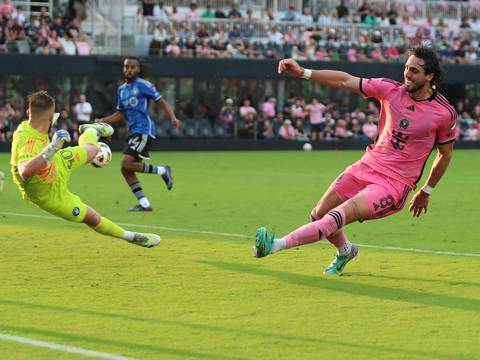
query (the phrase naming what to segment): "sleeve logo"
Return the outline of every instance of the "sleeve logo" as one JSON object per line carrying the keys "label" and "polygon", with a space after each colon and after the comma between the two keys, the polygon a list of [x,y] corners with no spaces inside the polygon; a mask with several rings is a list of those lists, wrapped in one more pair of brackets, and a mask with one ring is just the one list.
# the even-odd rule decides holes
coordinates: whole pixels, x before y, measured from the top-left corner
{"label": "sleeve logo", "polygon": [[72,211],[73,216],[78,216],[80,213],[80,209],[78,207],[74,207]]}

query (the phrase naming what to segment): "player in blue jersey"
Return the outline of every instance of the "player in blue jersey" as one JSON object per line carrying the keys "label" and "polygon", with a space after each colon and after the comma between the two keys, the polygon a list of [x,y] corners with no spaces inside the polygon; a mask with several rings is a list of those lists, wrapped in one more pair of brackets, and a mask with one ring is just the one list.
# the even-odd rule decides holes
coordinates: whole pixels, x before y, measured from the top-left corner
{"label": "player in blue jersey", "polygon": [[116,110],[113,114],[95,121],[111,124],[118,122],[124,119],[128,122],[128,136],[127,143],[121,163],[121,170],[122,174],[139,203],[128,211],[153,211],[152,206],[144,193],[136,174],[137,172],[161,175],[169,191],[173,185],[173,180],[170,166],[159,166],[147,164],[142,161],[149,159],[149,150],[156,133],[155,122],[150,118],[148,110],[150,101],[157,103],[170,119],[174,127],[179,128],[182,124],[176,117],[170,106],[150,82],[142,78],[143,65],[137,57],[127,57],[124,61],[123,72],[126,82],[119,87],[117,93],[118,100]]}

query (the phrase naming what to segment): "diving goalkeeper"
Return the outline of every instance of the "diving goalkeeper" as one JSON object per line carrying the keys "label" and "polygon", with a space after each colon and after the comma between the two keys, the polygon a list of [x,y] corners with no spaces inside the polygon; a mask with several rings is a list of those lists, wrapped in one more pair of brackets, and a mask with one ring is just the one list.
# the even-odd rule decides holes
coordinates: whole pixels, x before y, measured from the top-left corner
{"label": "diving goalkeeper", "polygon": [[110,137],[113,133],[113,128],[105,123],[81,125],[80,131],[79,146],[63,148],[63,145],[71,140],[68,132],[64,130],[56,131],[50,143],[48,136],[48,132],[59,116],[55,111],[55,99],[43,90],[29,95],[28,100],[28,120],[22,122],[14,133],[13,138],[11,160],[11,170],[14,181],[18,187],[24,199],[32,202],[42,209],[54,215],[73,222],[84,223],[100,234],[123,239],[131,243],[145,247],[152,247],[158,245],[160,238],[157,234],[146,234],[127,231],[101,215],[92,208],[84,204],[79,197],[68,190],[67,183],[73,171],[93,160],[99,150],[97,146],[98,137]]}

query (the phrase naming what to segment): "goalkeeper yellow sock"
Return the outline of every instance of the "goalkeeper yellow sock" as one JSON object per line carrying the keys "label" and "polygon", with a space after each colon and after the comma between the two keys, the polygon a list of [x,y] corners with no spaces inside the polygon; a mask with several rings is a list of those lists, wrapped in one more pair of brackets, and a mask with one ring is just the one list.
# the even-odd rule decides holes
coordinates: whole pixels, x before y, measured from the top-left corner
{"label": "goalkeeper yellow sock", "polygon": [[94,229],[97,232],[101,234],[118,238],[127,240],[126,237],[127,233],[129,233],[119,226],[108,219],[102,216],[100,222]]}
{"label": "goalkeeper yellow sock", "polygon": [[78,144],[81,146],[85,144],[90,144],[95,145],[98,143],[98,139],[97,132],[95,129],[91,128],[87,128],[84,132],[79,138]]}

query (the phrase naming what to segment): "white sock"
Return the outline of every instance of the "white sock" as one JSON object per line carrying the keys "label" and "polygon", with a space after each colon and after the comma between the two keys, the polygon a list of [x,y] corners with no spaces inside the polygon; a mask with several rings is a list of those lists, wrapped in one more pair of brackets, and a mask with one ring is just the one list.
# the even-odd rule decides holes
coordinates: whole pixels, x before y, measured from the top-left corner
{"label": "white sock", "polygon": [[123,238],[128,241],[133,241],[135,234],[134,232],[129,231],[125,231],[124,237]]}
{"label": "white sock", "polygon": [[273,243],[273,247],[272,248],[271,253],[273,253],[277,252],[286,248],[286,240],[285,238],[281,238],[279,239],[275,239]]}
{"label": "white sock", "polygon": [[337,248],[338,253],[340,256],[344,256],[349,255],[352,249],[352,245],[347,239],[344,245],[343,245],[339,248]]}
{"label": "white sock", "polygon": [[151,206],[150,202],[149,201],[146,197],[142,197],[144,198],[139,199],[139,202],[142,207],[146,208]]}
{"label": "white sock", "polygon": [[166,171],[165,167],[161,166],[157,166],[157,174],[162,175],[166,173]]}

